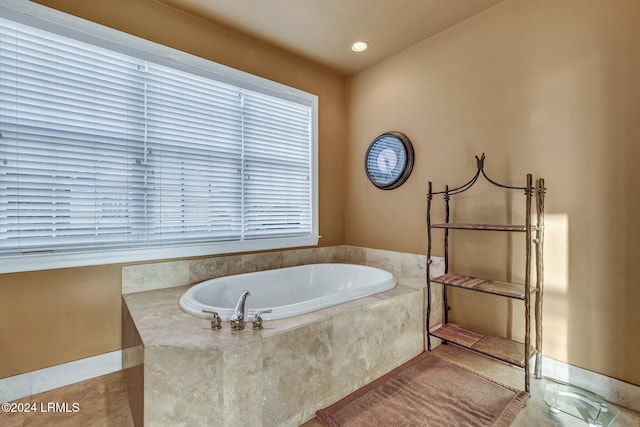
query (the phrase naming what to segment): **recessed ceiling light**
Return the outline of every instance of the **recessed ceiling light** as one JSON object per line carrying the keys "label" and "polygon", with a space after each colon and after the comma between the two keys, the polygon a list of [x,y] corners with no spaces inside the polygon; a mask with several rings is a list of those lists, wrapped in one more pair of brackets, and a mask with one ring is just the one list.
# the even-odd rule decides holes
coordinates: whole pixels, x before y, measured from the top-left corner
{"label": "recessed ceiling light", "polygon": [[351,45],[351,49],[355,52],[360,52],[365,51],[368,47],[368,43],[367,43],[363,41],[357,41]]}

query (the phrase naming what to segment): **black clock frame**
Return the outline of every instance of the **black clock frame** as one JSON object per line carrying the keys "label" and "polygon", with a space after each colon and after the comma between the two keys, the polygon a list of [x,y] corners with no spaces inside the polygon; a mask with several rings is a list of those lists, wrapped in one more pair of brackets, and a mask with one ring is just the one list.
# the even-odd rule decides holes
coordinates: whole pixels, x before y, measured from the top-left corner
{"label": "black clock frame", "polygon": [[[397,188],[403,184],[409,177],[412,171],[414,163],[414,152],[412,144],[407,136],[400,132],[394,131],[382,133],[372,141],[367,150],[364,161],[364,167],[366,175],[373,185],[380,189],[389,190]],[[401,142],[404,148],[406,156],[404,164],[402,167],[402,172],[392,182],[385,184],[381,184],[376,181],[368,167],[370,158],[372,154],[372,150],[375,146],[377,142],[383,138],[387,138],[391,137],[395,138]]]}

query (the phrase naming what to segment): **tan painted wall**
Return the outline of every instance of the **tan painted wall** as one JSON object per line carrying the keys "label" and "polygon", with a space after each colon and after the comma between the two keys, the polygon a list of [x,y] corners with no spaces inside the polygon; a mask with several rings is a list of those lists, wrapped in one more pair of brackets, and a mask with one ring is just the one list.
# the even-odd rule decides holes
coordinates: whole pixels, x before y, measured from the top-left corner
{"label": "tan painted wall", "polygon": [[[107,1],[41,0],[42,4],[193,54],[319,95],[320,234],[322,247],[344,243],[344,174],[345,118],[344,81],[341,75],[255,41],[230,32],[152,0],[111,0]],[[121,265],[104,266],[0,275],[0,379],[9,376],[119,349],[121,345]]]}
{"label": "tan painted wall", "polygon": [[0,349],[0,378],[50,366],[119,349],[121,333],[121,295],[119,283],[121,275],[119,266],[107,266],[0,275]]}
{"label": "tan painted wall", "polygon": [[[640,276],[637,220],[640,216],[637,191],[640,180],[640,30],[640,2],[634,0],[606,2],[599,0],[508,0],[353,77],[347,81],[348,124],[346,244],[419,253],[425,253],[425,196],[429,179],[440,190],[445,184],[460,185],[475,172],[474,154],[487,153],[487,172],[496,179],[522,185],[527,171],[547,180],[546,288],[544,314],[544,355],[640,385],[640,289],[635,279]],[[497,278],[519,277],[518,253],[522,253],[522,240],[454,232],[452,265],[461,272],[492,275]],[[405,185],[392,191],[377,190],[365,177],[362,165],[367,146],[375,136],[390,129],[405,132],[413,142],[417,158],[414,172]],[[512,306],[499,299],[456,293],[452,297],[454,320],[484,331],[521,337],[518,302]],[[504,193],[487,194],[483,191],[459,201],[454,219],[497,221],[521,218],[521,212],[512,211]],[[442,245],[434,246],[435,255],[442,255]],[[503,248],[510,244],[515,253]],[[509,266],[505,275],[502,264]]]}

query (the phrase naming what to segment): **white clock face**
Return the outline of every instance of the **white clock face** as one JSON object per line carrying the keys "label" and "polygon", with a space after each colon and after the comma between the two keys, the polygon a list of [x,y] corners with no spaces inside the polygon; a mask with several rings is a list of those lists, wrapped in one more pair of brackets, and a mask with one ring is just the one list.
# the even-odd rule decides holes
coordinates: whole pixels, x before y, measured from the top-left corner
{"label": "white clock face", "polygon": [[398,162],[398,157],[395,151],[390,148],[384,148],[380,153],[377,158],[377,166],[380,172],[387,174],[392,172],[395,168]]}
{"label": "white clock face", "polygon": [[408,139],[402,134],[395,132],[390,132],[380,136],[373,141],[368,149],[365,161],[365,170],[368,177],[375,186],[382,189],[390,189],[395,188],[403,183],[408,177],[411,171],[413,163],[413,149]]}

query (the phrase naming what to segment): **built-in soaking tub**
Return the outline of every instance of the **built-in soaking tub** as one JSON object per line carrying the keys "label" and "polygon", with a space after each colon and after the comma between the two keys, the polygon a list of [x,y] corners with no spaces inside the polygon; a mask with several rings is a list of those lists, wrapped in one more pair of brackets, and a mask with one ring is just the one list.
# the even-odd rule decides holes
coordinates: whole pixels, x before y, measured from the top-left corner
{"label": "built-in soaking tub", "polygon": [[246,302],[247,313],[249,318],[259,311],[271,309],[272,313],[267,313],[262,316],[265,320],[275,320],[295,316],[389,290],[395,287],[395,280],[392,274],[384,270],[369,266],[350,264],[312,264],[222,277],[205,281],[192,287],[180,297],[180,307],[189,314],[200,317],[209,317],[203,310],[216,311],[223,320],[229,320],[240,295],[246,290],[251,293]]}
{"label": "built-in soaking tub", "polygon": [[[414,277],[398,276],[394,278],[385,270],[357,265],[325,264],[291,268],[212,279],[199,285],[160,289],[123,295],[123,365],[137,425],[151,426],[160,425],[270,426],[297,427],[314,417],[315,411],[337,401],[422,352],[424,348],[425,287],[410,287]],[[228,316],[244,289],[251,291],[246,307],[252,312],[261,308],[274,309],[277,316],[293,315],[285,319],[270,319],[262,330],[253,330],[250,325],[241,331],[233,331],[227,321],[217,330],[212,329],[208,318],[200,318],[199,305],[189,309],[199,317],[187,314],[177,303],[186,294],[205,300],[204,306]],[[306,299],[304,310],[315,310],[312,314],[292,315],[289,305],[296,305]],[[355,300],[340,304],[331,295],[339,291],[342,298]],[[269,285],[287,283],[278,292]]]}

